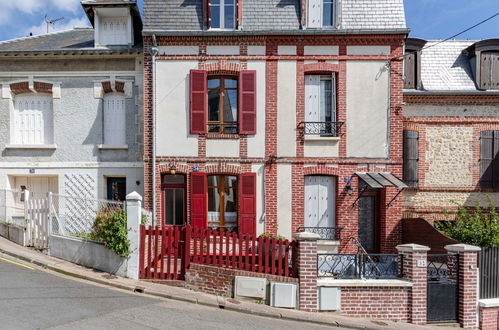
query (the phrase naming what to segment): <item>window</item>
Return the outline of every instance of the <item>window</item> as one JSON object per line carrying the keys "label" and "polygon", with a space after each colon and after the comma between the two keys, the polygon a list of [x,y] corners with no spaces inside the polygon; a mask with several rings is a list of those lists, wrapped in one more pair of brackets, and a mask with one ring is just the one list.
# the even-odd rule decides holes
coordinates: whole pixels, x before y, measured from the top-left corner
{"label": "window", "polygon": [[109,200],[124,201],[126,198],[126,178],[107,177],[107,199]]}
{"label": "window", "polygon": [[499,130],[495,130],[493,131],[482,131],[480,135],[480,181],[479,183],[481,188],[490,188],[499,189]]}
{"label": "window", "polygon": [[123,93],[108,93],[104,95],[104,126],[103,130],[104,140],[104,145],[117,146],[122,146],[126,145],[126,116],[125,97]]}
{"label": "window", "polygon": [[168,226],[181,226],[185,224],[186,205],[185,200],[186,193],[185,176],[183,175],[164,175],[162,181],[162,193],[163,215],[163,223]]}
{"label": "window", "polygon": [[110,16],[108,17],[104,16],[100,18],[100,43],[103,45],[124,45],[128,44],[128,28],[128,17],[123,17],[119,16],[115,17]]}
{"label": "window", "polygon": [[499,52],[493,51],[481,52],[481,56],[480,79],[480,88],[488,90],[499,90]]}
{"label": "window", "polygon": [[256,112],[257,108],[256,95],[256,71],[248,70],[241,71],[238,76],[208,76],[207,71],[201,70],[191,70],[190,77],[190,134],[197,134],[215,133],[238,134],[256,134]]}
{"label": "window", "polygon": [[322,227],[329,228],[335,227],[335,205],[336,181],[333,177],[327,176],[305,176],[305,219],[304,223],[306,228]]}
{"label": "window", "polygon": [[213,176],[208,176],[208,227],[212,229],[226,230],[233,232],[237,232],[238,223],[237,204],[237,176],[211,175]]}
{"label": "window", "polygon": [[308,12],[307,25],[309,28],[336,27],[336,6],[337,0],[308,0],[308,4],[307,11]]}
{"label": "window", "polygon": [[235,29],[236,19],[235,20],[236,14],[236,0],[209,0],[210,28],[215,29]]}
{"label": "window", "polygon": [[404,89],[417,89],[421,87],[421,51],[427,42],[426,40],[415,38],[407,38],[405,42],[404,68]]}
{"label": "window", "polygon": [[336,81],[335,74],[331,75],[309,75],[305,76],[305,124],[304,122],[305,135],[338,136],[339,124],[337,121],[336,106]]}
{"label": "window", "polygon": [[16,95],[14,101],[14,116],[13,143],[21,145],[41,145],[53,143],[53,108],[52,95],[40,93],[29,93]]}
{"label": "window", "polygon": [[235,134],[238,132],[237,126],[238,108],[238,82],[237,78],[231,77],[209,77],[208,82],[208,132]]}
{"label": "window", "polygon": [[403,153],[403,179],[406,184],[410,187],[418,187],[418,181],[419,145],[419,133],[416,131],[404,130]]}

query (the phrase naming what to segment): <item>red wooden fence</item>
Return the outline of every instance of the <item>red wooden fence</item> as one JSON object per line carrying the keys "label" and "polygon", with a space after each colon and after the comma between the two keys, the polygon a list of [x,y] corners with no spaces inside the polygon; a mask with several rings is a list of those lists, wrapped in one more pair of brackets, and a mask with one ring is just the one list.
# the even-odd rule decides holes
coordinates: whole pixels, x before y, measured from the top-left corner
{"label": "red wooden fence", "polygon": [[182,279],[191,262],[268,274],[290,277],[297,277],[296,262],[296,242],[292,242],[268,237],[258,237],[251,235],[239,235],[235,233],[223,232],[207,229],[192,228],[191,226],[182,227],[148,228],[142,225],[140,235],[140,278],[163,280]]}

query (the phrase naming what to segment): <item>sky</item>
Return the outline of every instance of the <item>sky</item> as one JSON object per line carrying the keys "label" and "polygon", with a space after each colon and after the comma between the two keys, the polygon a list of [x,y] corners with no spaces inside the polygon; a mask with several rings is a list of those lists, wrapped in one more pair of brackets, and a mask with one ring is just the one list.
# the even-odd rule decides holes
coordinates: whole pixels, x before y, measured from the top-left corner
{"label": "sky", "polygon": [[[405,5],[407,24],[411,31],[411,36],[426,39],[445,39],[499,12],[499,0],[405,0]],[[6,40],[26,36],[30,34],[37,35],[46,33],[45,15],[50,19],[65,18],[49,27],[50,32],[70,29],[77,26],[82,27],[90,25],[80,5],[80,0],[0,0],[0,40]],[[499,15],[495,18],[468,32],[456,38],[477,40],[475,39],[499,38]],[[140,8],[144,0],[138,0]]]}

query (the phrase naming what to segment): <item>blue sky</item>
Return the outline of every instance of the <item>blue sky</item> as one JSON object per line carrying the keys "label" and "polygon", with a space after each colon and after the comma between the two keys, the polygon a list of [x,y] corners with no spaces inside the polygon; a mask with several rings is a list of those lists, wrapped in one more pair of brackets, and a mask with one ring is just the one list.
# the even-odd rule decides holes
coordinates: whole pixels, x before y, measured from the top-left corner
{"label": "blue sky", "polygon": [[[490,16],[499,11],[499,0],[405,0],[407,24],[412,29],[411,36],[427,39],[441,39],[446,38]],[[31,32],[36,35],[45,33],[46,27],[44,20],[45,14],[50,18],[65,18],[51,27],[51,31],[68,29],[77,26],[88,26],[89,24],[79,4],[80,0],[0,0],[1,9],[0,16],[0,41],[25,36]],[[499,15],[492,20],[458,37],[460,39],[476,39],[499,38]],[[138,0],[140,8],[143,0]]]}

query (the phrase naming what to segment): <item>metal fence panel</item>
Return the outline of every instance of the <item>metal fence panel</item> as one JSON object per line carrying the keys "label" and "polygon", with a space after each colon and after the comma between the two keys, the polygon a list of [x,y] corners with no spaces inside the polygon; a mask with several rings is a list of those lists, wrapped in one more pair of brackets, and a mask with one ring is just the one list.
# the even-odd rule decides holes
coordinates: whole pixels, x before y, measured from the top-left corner
{"label": "metal fence panel", "polygon": [[482,249],[479,255],[479,262],[480,284],[480,299],[499,298],[499,248],[482,248]]}
{"label": "metal fence panel", "polygon": [[22,193],[20,190],[4,189],[0,189],[0,223],[5,223],[14,224],[24,228],[25,225],[25,206],[22,200]]}

